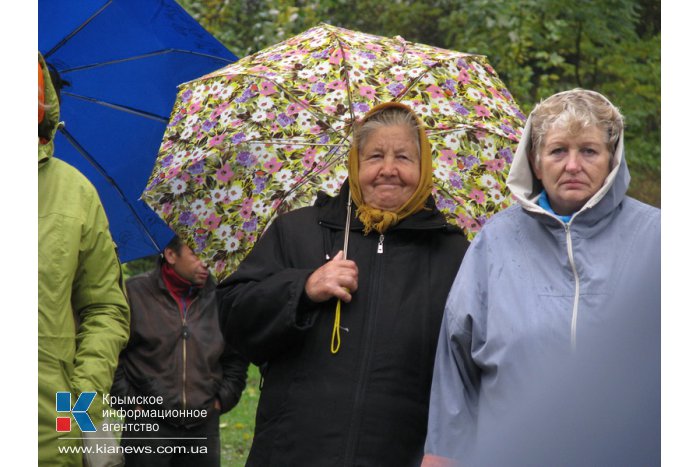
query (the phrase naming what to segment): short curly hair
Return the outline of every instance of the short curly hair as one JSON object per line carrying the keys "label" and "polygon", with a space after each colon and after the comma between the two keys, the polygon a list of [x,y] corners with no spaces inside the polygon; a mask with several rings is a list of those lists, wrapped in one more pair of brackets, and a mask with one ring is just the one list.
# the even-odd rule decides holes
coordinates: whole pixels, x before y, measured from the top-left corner
{"label": "short curly hair", "polygon": [[547,133],[553,128],[564,128],[573,134],[577,134],[584,129],[593,126],[602,129],[607,138],[607,148],[611,157],[611,161],[624,126],[624,119],[618,108],[613,105],[608,99],[601,94],[594,91],[577,88],[552,95],[538,104],[531,113],[531,143],[530,152],[534,152],[535,163],[539,165],[540,153]]}

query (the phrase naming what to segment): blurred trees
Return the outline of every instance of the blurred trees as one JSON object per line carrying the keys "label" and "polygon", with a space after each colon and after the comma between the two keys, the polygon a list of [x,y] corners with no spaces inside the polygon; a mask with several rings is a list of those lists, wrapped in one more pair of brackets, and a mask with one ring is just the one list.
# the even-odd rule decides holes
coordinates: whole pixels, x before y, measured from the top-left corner
{"label": "blurred trees", "polygon": [[660,0],[394,0],[383,2],[370,0],[178,0],[200,23],[238,56],[243,57],[312,27],[321,22],[383,36],[401,35],[407,40],[461,51],[486,55],[526,114],[537,102],[558,91],[579,87],[600,91],[619,107],[626,118],[626,153],[633,175],[632,195],[658,207],[660,200]]}
{"label": "blurred trees", "polygon": [[153,269],[159,265],[159,255],[154,255],[152,256],[146,257],[130,261],[122,264],[122,271],[125,280],[137,275],[144,273]]}

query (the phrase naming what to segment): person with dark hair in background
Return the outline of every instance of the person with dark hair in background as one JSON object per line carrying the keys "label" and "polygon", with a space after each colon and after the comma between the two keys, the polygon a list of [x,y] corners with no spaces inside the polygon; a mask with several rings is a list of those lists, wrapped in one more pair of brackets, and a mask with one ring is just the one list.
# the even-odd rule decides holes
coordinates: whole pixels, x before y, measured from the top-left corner
{"label": "person with dark hair in background", "polygon": [[[122,285],[121,269],[104,210],[94,187],[81,173],[68,164],[54,157],[54,139],[59,123],[59,98],[43,57],[38,55],[39,96],[38,135],[38,459],[41,466],[83,466],[83,457],[79,451],[82,436],[84,445],[89,446],[91,431],[82,432],[69,413],[83,393],[98,393],[90,401],[88,415],[98,431],[102,420],[102,397],[110,388],[120,352],[128,340],[130,314]],[[69,398],[59,400],[58,392],[69,393]],[[88,394],[80,400],[86,402]]]}
{"label": "person with dark hair in background", "polygon": [[[355,129],[349,157],[349,175],[338,196],[332,198],[321,192],[314,206],[299,209],[276,218],[235,273],[221,283],[219,291],[226,335],[257,365],[262,365],[262,391],[257,413],[255,434],[247,466],[408,466],[420,464],[426,430],[428,399],[436,342],[447,293],[468,243],[461,229],[448,224],[432,198],[432,152],[422,123],[409,107],[399,103],[383,103],[369,111]],[[338,320],[337,300],[343,301]],[[344,260],[345,236],[349,237]]]}
{"label": "person with dark hair in background", "polygon": [[[634,444],[651,446],[655,427],[636,431],[635,420],[653,423],[659,407],[639,405],[637,410],[649,410],[646,418],[620,412],[594,411],[593,404],[604,393],[637,401],[654,401],[654,389],[635,385],[635,381],[658,381],[658,365],[653,357],[641,362],[629,358],[629,338],[638,349],[637,331],[653,337],[660,310],[660,210],[625,195],[631,178],[625,160],[622,114],[605,96],[590,90],[576,89],[552,95],[536,106],[528,119],[506,183],[517,203],[492,217],[472,242],[449,294],[437,350],[431,393],[429,423],[424,466],[468,465],[640,465],[620,461],[631,457],[589,436],[594,431],[611,434],[610,426],[619,426],[619,446],[624,451]],[[551,386],[558,376],[571,379],[571,372],[547,373],[562,366],[561,354],[587,357],[569,361],[588,376],[575,380],[582,385],[591,384],[590,388],[560,384],[569,391],[547,391],[563,398],[548,405],[532,399],[533,386],[544,380]],[[589,420],[591,413],[599,414],[600,430],[574,426],[564,431],[565,422],[522,418],[522,405],[536,405],[548,414],[574,422],[573,411],[554,408],[558,406],[585,407],[578,420]],[[606,362],[633,362],[644,377],[633,376],[628,383],[621,381],[601,392],[601,382],[611,379],[585,367]],[[508,461],[492,452],[500,436],[504,451],[514,454]],[[530,440],[532,457],[519,445],[516,450],[507,440],[520,441]],[[506,432],[515,423],[529,431],[518,438]],[[649,339],[649,355],[659,354],[658,340]],[[634,305],[642,293],[652,300],[643,307]],[[571,446],[576,459],[565,457],[563,446]],[[557,433],[557,438],[543,436],[537,442],[534,433]],[[606,353],[591,352],[591,346],[605,345]],[[539,445],[552,443],[548,458]],[[629,368],[618,368],[616,374],[628,374]],[[616,345],[610,345],[610,336],[620,338]],[[638,432],[637,444],[627,436]],[[657,464],[650,457],[643,465]],[[486,445],[493,447],[490,453],[483,450]]]}
{"label": "person with dark hair in background", "polygon": [[[220,466],[219,416],[237,405],[246,384],[248,361],[226,344],[220,329],[218,308],[214,291],[216,285],[203,261],[176,236],[164,249],[160,266],[151,271],[128,279],[126,283],[132,314],[131,334],[127,347],[121,354],[111,395],[141,402],[122,407],[135,412],[125,420],[127,430],[123,432],[122,445],[133,447],[133,451],[125,453],[126,466]],[[145,424],[158,425],[157,432],[131,429],[129,424]],[[158,446],[187,447],[187,453],[171,449],[164,453],[157,453]],[[157,415],[165,412],[173,414],[164,419]]]}

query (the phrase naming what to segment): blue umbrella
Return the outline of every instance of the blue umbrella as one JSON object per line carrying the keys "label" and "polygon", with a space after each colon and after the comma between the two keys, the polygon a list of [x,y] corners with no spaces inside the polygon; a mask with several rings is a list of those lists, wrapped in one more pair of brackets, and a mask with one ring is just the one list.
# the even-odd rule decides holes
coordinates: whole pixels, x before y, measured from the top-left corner
{"label": "blue umbrella", "polygon": [[167,122],[176,97],[178,85],[236,61],[237,57],[207,32],[173,0],[39,0],[39,48],[50,67],[55,68],[63,84],[61,91],[61,119],[64,123],[55,140],[55,154],[81,171],[97,188],[109,220],[112,237],[117,244],[120,259],[124,262],[158,253],[174,235],[166,224],[139,198],[151,173]]}

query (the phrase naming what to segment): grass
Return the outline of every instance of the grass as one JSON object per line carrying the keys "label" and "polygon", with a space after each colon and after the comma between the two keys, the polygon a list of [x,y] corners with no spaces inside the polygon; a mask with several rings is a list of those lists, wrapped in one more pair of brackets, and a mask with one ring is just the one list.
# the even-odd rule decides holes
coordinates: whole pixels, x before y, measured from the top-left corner
{"label": "grass", "polygon": [[247,385],[237,406],[232,410],[221,417],[220,422],[221,454],[221,466],[244,467],[252,441],[255,425],[255,417],[259,396],[260,375],[257,366],[251,365],[249,369]]}

